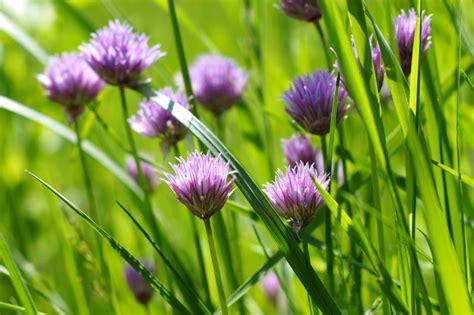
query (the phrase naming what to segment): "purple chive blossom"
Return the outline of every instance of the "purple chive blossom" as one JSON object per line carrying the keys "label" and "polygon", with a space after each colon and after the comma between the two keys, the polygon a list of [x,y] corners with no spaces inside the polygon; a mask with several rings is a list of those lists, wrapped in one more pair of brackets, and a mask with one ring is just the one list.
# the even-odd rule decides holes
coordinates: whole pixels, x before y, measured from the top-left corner
{"label": "purple chive blossom", "polygon": [[[417,14],[413,8],[408,11],[408,16],[403,9],[395,20],[395,36],[397,40],[398,51],[403,71],[406,76],[410,75],[414,40],[415,35]],[[430,30],[431,15],[425,16],[425,12],[422,11],[421,40],[421,48],[423,53],[426,53],[431,43]]]}
{"label": "purple chive blossom", "polygon": [[[312,74],[310,74],[294,79],[293,86],[285,91],[282,98],[287,104],[285,110],[293,119],[297,123],[307,131],[313,134],[320,135],[324,135],[328,133],[330,128],[330,122],[334,91],[336,84],[336,80],[333,74],[326,71],[316,71]],[[337,106],[337,124],[341,121],[347,108],[345,102],[347,94],[342,84],[339,87]]]}
{"label": "purple chive blossom", "polygon": [[281,10],[287,15],[296,19],[297,19],[309,22],[314,22],[320,19],[322,15],[319,7],[316,0],[280,0],[280,6]]}
{"label": "purple chive blossom", "polygon": [[232,173],[229,169],[229,164],[224,161],[220,156],[214,158],[208,153],[205,155],[199,152],[195,152],[187,155],[187,161],[180,157],[178,165],[171,165],[175,175],[165,174],[167,183],[177,196],[178,200],[182,203],[195,215],[202,219],[208,219],[214,214],[222,209],[228,198],[231,193],[231,187],[236,177],[232,177],[228,182],[227,178]]}
{"label": "purple chive blossom", "polygon": [[279,281],[275,273],[271,272],[270,271],[262,280],[262,281],[261,285],[264,292],[268,299],[274,303],[275,303],[279,293],[281,289]]}
{"label": "purple chive blossom", "polygon": [[[140,164],[149,192],[153,192],[156,186],[157,182],[156,174],[155,173],[151,166],[147,163],[141,160]],[[130,156],[129,155],[126,159],[126,169],[128,173],[137,184],[139,184],[139,179],[136,164],[134,159]]]}
{"label": "purple chive blossom", "polygon": [[141,82],[140,77],[143,71],[165,54],[160,50],[160,46],[156,45],[150,48],[148,46],[148,37],[142,34],[134,33],[132,28],[129,24],[116,20],[108,22],[108,26],[103,28],[92,34],[90,42],[81,45],[80,49],[85,59],[94,70],[103,80],[112,85],[121,86],[135,86]]}
{"label": "purple chive blossom", "polygon": [[289,226],[298,232],[310,223],[323,205],[323,201],[313,181],[314,180],[318,181],[324,189],[328,189],[330,181],[328,175],[322,172],[318,172],[314,164],[304,164],[300,161],[295,167],[288,166],[285,173],[279,170],[273,183],[266,183],[264,191],[280,216],[288,220]]}
{"label": "purple chive blossom", "polygon": [[104,83],[77,53],[64,53],[64,54],[50,58],[49,63],[44,73],[37,76],[38,81],[40,82],[46,91],[46,95],[50,100],[60,104],[64,107],[68,121],[73,122],[83,111],[85,105],[95,100],[98,94],[104,86]]}
{"label": "purple chive blossom", "polygon": [[[124,272],[126,281],[129,288],[132,292],[138,302],[144,305],[147,305],[151,299],[153,295],[154,291],[153,289],[143,277],[134,269],[130,266],[126,265]],[[153,265],[151,261],[145,260],[140,261],[148,271],[154,274],[155,270]]]}
{"label": "purple chive blossom", "polygon": [[307,135],[299,134],[294,134],[291,138],[281,141],[286,161],[289,166],[296,166],[300,162],[311,164],[315,164],[318,171],[322,171],[324,168],[323,164],[322,155],[320,151],[313,148],[310,141],[309,137]]}
{"label": "purple chive blossom", "polygon": [[[186,129],[172,114],[155,102],[151,100],[145,100],[140,104],[140,108],[137,114],[129,119],[128,121],[132,129],[138,133],[146,137],[158,137],[162,139],[161,146],[162,149],[165,154],[168,152],[169,148],[185,137],[186,133]],[[158,91],[177,103],[188,109],[191,109],[183,92],[184,91],[179,90],[175,93],[171,88],[167,87]]]}
{"label": "purple chive blossom", "polygon": [[[206,54],[198,57],[190,67],[189,71],[194,97],[202,106],[217,116],[221,115],[240,99],[247,82],[247,76],[232,59],[223,57],[216,55]],[[183,86],[183,81],[181,77],[177,77],[177,81],[178,85]]]}

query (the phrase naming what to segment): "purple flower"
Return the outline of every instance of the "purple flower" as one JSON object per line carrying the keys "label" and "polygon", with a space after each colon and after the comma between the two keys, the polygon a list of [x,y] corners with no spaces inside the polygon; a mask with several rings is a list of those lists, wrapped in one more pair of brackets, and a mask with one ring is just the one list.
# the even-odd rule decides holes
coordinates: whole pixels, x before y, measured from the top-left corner
{"label": "purple flower", "polygon": [[274,272],[270,272],[262,279],[262,283],[261,284],[264,292],[268,299],[274,303],[275,303],[278,295],[281,289],[279,281],[277,277]]}
{"label": "purple flower", "polygon": [[187,155],[187,161],[180,157],[178,165],[172,165],[175,175],[165,174],[167,182],[170,187],[175,193],[179,201],[185,205],[192,213],[202,219],[207,219],[217,212],[222,209],[228,198],[231,193],[231,187],[236,177],[232,177],[228,182],[227,179],[231,173],[229,169],[229,164],[224,161],[220,156],[214,158],[208,153],[205,155],[196,151]]}
{"label": "purple flower", "polygon": [[[330,128],[330,122],[334,91],[336,85],[336,81],[334,75],[326,71],[315,71],[314,73],[294,79],[293,86],[285,91],[282,98],[287,104],[285,110],[294,120],[297,123],[307,131],[313,134],[320,135],[324,135],[328,133]],[[340,84],[337,105],[337,124],[341,121],[346,110],[345,101],[347,94],[343,86]]]}
{"label": "purple flower", "polygon": [[[142,304],[147,305],[151,299],[153,295],[154,291],[147,281],[134,269],[130,266],[126,264],[124,271],[126,281],[129,288],[132,292],[138,302]],[[153,274],[155,273],[155,269],[151,261],[146,260],[142,260],[141,262],[147,270]]]}
{"label": "purple flower", "polygon": [[291,166],[296,166],[300,162],[311,164],[315,164],[316,167],[319,172],[323,171],[324,168],[322,155],[320,151],[313,148],[310,141],[309,137],[307,135],[299,134],[294,134],[291,138],[281,141],[285,157],[288,165]]}
{"label": "purple flower", "polygon": [[[410,74],[414,40],[415,35],[417,14],[413,8],[408,11],[408,16],[403,9],[395,20],[395,36],[397,40],[397,45],[402,68],[405,75],[407,76]],[[431,43],[430,30],[431,15],[425,16],[425,12],[422,10],[421,41],[421,48],[423,53],[426,53]]]}
{"label": "purple flower", "polygon": [[314,180],[318,181],[327,190],[330,181],[328,175],[322,172],[318,172],[314,164],[304,164],[300,161],[295,167],[288,166],[285,173],[278,171],[274,182],[265,184],[264,191],[280,216],[288,220],[289,226],[298,232],[306,226],[314,217],[323,205],[323,201],[313,181]]}
{"label": "purple flower", "polygon": [[[158,137],[162,139],[161,146],[165,154],[166,154],[170,147],[185,137],[186,133],[186,129],[172,114],[155,102],[151,100],[143,100],[140,105],[140,109],[137,114],[129,119],[128,121],[132,129],[138,133],[146,137]],[[158,91],[177,103],[188,109],[191,109],[183,92],[184,91],[179,90],[175,93],[169,86]]]}
{"label": "purple flower", "polygon": [[[221,115],[226,111],[236,102],[240,99],[247,82],[247,76],[237,65],[232,59],[223,57],[216,55],[205,54],[198,57],[190,67],[189,72],[195,99],[205,108],[217,116]],[[179,86],[183,87],[183,81],[181,77],[177,77],[177,82]]]}
{"label": "purple flower", "polygon": [[322,15],[319,7],[316,0],[280,0],[280,6],[281,10],[287,15],[294,18],[305,21],[310,22],[314,22],[320,19]]}
{"label": "purple flower", "polygon": [[49,64],[44,73],[37,76],[38,80],[46,90],[46,95],[50,100],[60,104],[64,107],[68,121],[72,122],[82,113],[86,104],[94,101],[98,94],[104,86],[104,83],[77,53],[64,53],[64,54],[50,58]]}
{"label": "purple flower", "polygon": [[108,26],[103,28],[92,34],[90,43],[86,43],[81,45],[80,49],[85,59],[94,70],[103,80],[112,85],[123,86],[135,86],[141,82],[140,77],[141,73],[157,60],[165,54],[160,50],[160,46],[156,45],[150,48],[148,46],[148,37],[142,34],[133,33],[132,27],[126,23],[117,20],[113,21],[109,21]]}
{"label": "purple flower", "polygon": [[[147,163],[143,161],[140,161],[140,165],[141,169],[146,181],[149,192],[153,192],[156,186],[157,182],[156,174],[155,173],[151,166]],[[136,164],[134,158],[130,156],[129,155],[126,159],[126,169],[128,173],[137,184],[139,184],[139,179]]]}

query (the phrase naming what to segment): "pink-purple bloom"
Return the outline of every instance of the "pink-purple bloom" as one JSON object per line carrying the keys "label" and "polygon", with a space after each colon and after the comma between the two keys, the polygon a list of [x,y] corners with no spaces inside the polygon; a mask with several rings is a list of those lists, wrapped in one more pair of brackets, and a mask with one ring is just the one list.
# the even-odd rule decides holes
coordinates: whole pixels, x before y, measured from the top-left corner
{"label": "pink-purple bloom", "polygon": [[[177,165],[171,165],[175,174],[165,174],[167,183],[177,196],[178,200],[182,203],[195,215],[201,219],[208,219],[214,214],[222,209],[231,193],[231,187],[235,179],[232,175],[228,164],[220,156],[212,157],[209,153],[203,154],[196,151],[187,155],[187,161],[180,157]],[[228,176],[232,176],[229,181]]]}
{"label": "pink-purple bloom", "polygon": [[44,73],[37,76],[38,81],[40,82],[46,91],[46,96],[51,100],[63,106],[65,110],[68,121],[73,122],[83,111],[85,105],[95,100],[98,94],[104,86],[104,83],[80,56],[78,53],[64,53],[62,55],[51,57],[48,65]]}
{"label": "pink-purple bloom", "polygon": [[[157,179],[156,175],[154,171],[150,165],[144,161],[140,161],[140,166],[146,182],[149,192],[153,192],[155,188],[157,183]],[[139,179],[136,164],[134,158],[129,155],[126,159],[126,169],[128,173],[137,184],[139,184]]]}
{"label": "pink-purple bloom", "polygon": [[121,86],[136,86],[145,80],[140,78],[143,71],[165,54],[160,50],[160,46],[156,45],[150,48],[148,46],[148,38],[146,35],[134,33],[132,27],[126,23],[115,20],[109,22],[107,27],[105,27],[92,34],[90,42],[81,45],[80,49],[85,59],[91,67],[103,80],[112,85]]}
{"label": "pink-purple bloom", "polygon": [[[221,115],[240,99],[247,82],[247,76],[232,59],[216,55],[206,54],[198,57],[189,69],[190,76],[194,97],[202,106],[217,116]],[[182,77],[177,77],[177,82],[182,88],[183,82]]]}
{"label": "pink-purple bloom", "polygon": [[[307,131],[313,134],[320,135],[326,135],[329,131],[334,92],[336,85],[336,80],[333,74],[326,71],[316,71],[312,74],[304,75],[293,80],[293,86],[285,91],[282,98],[287,104],[285,110],[293,119],[298,124]],[[341,121],[347,108],[345,101],[347,96],[347,92],[341,84],[338,91],[336,125]]]}
{"label": "pink-purple bloom", "polygon": [[278,278],[274,272],[269,272],[262,280],[262,281],[261,285],[264,292],[268,299],[274,303],[275,303],[279,293],[281,291],[281,287]]}
{"label": "pink-purple bloom", "polygon": [[[124,271],[125,278],[128,286],[134,295],[137,301],[143,305],[147,305],[151,299],[153,295],[154,291],[147,281],[134,269],[130,265],[126,265]],[[153,263],[147,260],[142,260],[141,262],[148,271],[153,274],[155,273],[155,269]]]}
{"label": "pink-purple bloom", "polygon": [[290,166],[296,166],[300,162],[311,164],[315,164],[318,171],[324,171],[323,158],[321,152],[313,147],[308,136],[303,134],[294,134],[291,138],[287,139],[283,139],[281,142],[287,164]]}
{"label": "pink-purple bloom", "polygon": [[322,15],[319,7],[316,0],[280,0],[280,6],[281,10],[287,15],[296,19],[297,19],[309,22],[314,22],[320,19]]}
{"label": "pink-purple bloom", "polygon": [[[395,19],[395,35],[401,64],[403,72],[407,76],[410,74],[414,40],[416,28],[417,13],[413,8],[408,11],[408,15],[403,9],[401,12]],[[431,15],[425,16],[424,10],[422,13],[421,36],[421,49],[422,53],[426,53],[431,43],[430,31]]]}
{"label": "pink-purple bloom", "polygon": [[[140,108],[137,114],[128,120],[131,128],[138,133],[146,137],[158,137],[162,140],[161,144],[162,150],[166,153],[170,147],[185,137],[186,133],[186,128],[177,119],[173,117],[171,113],[152,100],[145,100],[140,103]],[[174,92],[169,86],[158,91],[158,93],[162,93],[173,101],[188,109],[190,109],[187,99],[182,90]]]}
{"label": "pink-purple bloom", "polygon": [[300,162],[295,166],[287,166],[285,174],[279,169],[274,182],[265,184],[264,191],[280,216],[287,220],[290,227],[297,232],[306,227],[319,211],[323,205],[323,200],[313,181],[317,181],[324,189],[328,188],[330,180],[328,175],[322,172],[318,172],[314,164],[306,164]]}

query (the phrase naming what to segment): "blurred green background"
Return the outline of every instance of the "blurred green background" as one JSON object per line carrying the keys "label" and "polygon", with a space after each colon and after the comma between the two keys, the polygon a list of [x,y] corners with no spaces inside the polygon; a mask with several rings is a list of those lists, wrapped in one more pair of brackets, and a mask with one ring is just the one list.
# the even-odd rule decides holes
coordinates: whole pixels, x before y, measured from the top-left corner
{"label": "blurred green background", "polygon": [[[60,305],[72,312],[77,309],[71,285],[71,273],[67,259],[73,254],[86,287],[86,297],[93,315],[107,312],[103,280],[98,267],[92,231],[50,193],[23,171],[30,170],[46,180],[82,208],[87,205],[78,153],[74,146],[43,126],[0,108],[0,231],[5,235],[15,257],[29,281]],[[257,39],[262,49],[262,72],[256,64],[252,48],[253,33],[246,23],[245,0],[176,0],[178,15],[188,63],[201,53],[213,52],[234,58],[249,74],[250,78],[244,99],[224,116],[226,132],[224,141],[259,185],[273,178],[268,159],[255,135],[263,131],[262,115],[269,115],[271,136],[271,158],[275,168],[283,168],[284,162],[279,139],[289,137],[294,131],[280,98],[292,78],[326,66],[321,43],[314,26],[288,18],[279,11],[276,0],[251,1],[250,19],[255,23],[260,35]],[[166,0],[146,1],[109,0],[92,1],[4,0],[0,4],[1,15],[22,29],[49,55],[76,50],[79,44],[89,39],[90,32],[115,18],[128,21],[137,30],[150,36],[149,44],[159,43],[167,54],[147,71],[155,88],[174,85],[174,75],[180,70]],[[48,101],[35,77],[46,66],[2,29],[2,20],[0,16],[0,94],[24,104],[65,124],[62,108]],[[103,227],[138,257],[151,257],[153,251],[116,204],[117,200],[125,204],[139,217],[134,197],[107,169],[93,160],[88,159]],[[435,63],[445,90],[455,81],[457,36],[451,18],[442,1],[425,1],[425,10],[432,15],[432,46],[423,62]],[[160,225],[175,246],[177,254],[191,265],[190,270],[197,270],[187,210],[177,202],[167,186],[161,182],[152,198]],[[463,173],[474,176],[474,145],[472,129],[474,122],[474,94],[468,84],[463,84],[461,96],[461,159]],[[266,260],[253,232],[251,220],[240,216],[241,239],[231,241],[242,249],[241,282],[254,273]],[[367,138],[357,110],[353,107],[344,123],[350,150],[356,162],[349,165],[349,174],[358,169],[369,169]],[[123,276],[123,261],[114,251],[106,247],[107,260],[111,269],[114,292],[122,314],[137,314],[146,310],[137,304],[127,288]],[[84,135],[122,167],[126,154],[108,138],[101,127],[90,114],[82,116]],[[100,96],[99,114],[122,140],[126,138],[122,128],[118,89],[107,86]],[[390,17],[410,7],[410,1],[386,1],[372,0],[367,3],[384,35],[389,37]],[[251,290],[245,302],[253,314],[271,314],[274,310],[257,285]],[[156,162],[164,165],[173,160],[173,156],[163,157],[159,150],[159,141],[136,136],[140,150],[150,153]],[[464,28],[469,40],[474,38],[473,1],[463,1]],[[448,126],[454,140],[456,95],[452,94],[443,104]],[[0,301],[14,302],[14,292],[7,277],[0,274]],[[396,126],[394,109],[388,101],[384,108],[386,135]],[[367,284],[363,293],[366,306],[376,297],[374,280],[363,277]],[[472,79],[473,53],[463,50],[462,67]],[[466,188],[465,200],[466,217],[474,219],[472,189]],[[403,175],[405,167],[403,157],[397,154],[393,157],[396,172]],[[127,91],[131,112],[136,111],[140,95]],[[293,282],[298,302],[305,303],[306,297],[299,283]],[[167,308],[157,296],[152,303],[152,310],[160,312]],[[35,296],[39,309],[48,313],[52,311],[47,302]],[[215,124],[211,116],[201,110],[203,121],[215,131]],[[324,267],[321,256],[317,251],[312,265],[318,270]],[[383,189],[383,199],[387,205],[386,213],[392,216],[388,193]],[[265,107],[259,104],[257,87],[261,83]],[[262,226],[261,231],[270,248],[275,248]],[[341,295],[339,302],[343,306],[351,299]],[[360,191],[362,198],[370,193],[368,186]],[[387,243],[388,250],[396,251],[395,244]],[[345,1],[338,1],[343,14]],[[238,192],[235,198],[244,201]],[[426,98],[422,88],[422,101]],[[389,236],[395,233],[387,229]],[[186,149],[182,142],[181,151]]]}

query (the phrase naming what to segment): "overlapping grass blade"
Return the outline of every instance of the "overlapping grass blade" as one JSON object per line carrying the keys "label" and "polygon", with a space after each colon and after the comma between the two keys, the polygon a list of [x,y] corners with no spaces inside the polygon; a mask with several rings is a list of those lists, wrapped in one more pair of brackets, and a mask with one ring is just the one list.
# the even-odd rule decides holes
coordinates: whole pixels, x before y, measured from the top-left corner
{"label": "overlapping grass blade", "polygon": [[145,268],[141,262],[136,258],[125,248],[111,236],[111,235],[95,222],[85,213],[81,210],[49,184],[39,177],[29,171],[28,173],[54,194],[78,215],[97,233],[131,266],[150,284],[150,286],[156,290],[173,309],[175,311],[180,314],[192,314],[158,279],[158,278]]}
{"label": "overlapping grass blade", "polygon": [[229,163],[232,169],[236,171],[236,183],[245,197],[264,223],[288,261],[293,270],[314,300],[317,306],[325,313],[340,314],[340,310],[326,289],[324,285],[307,261],[298,246],[298,242],[295,234],[284,225],[260,189],[235,158],[210,130],[187,110],[178,104],[176,104],[164,95],[158,95],[148,87],[144,86],[139,88],[139,92],[154,100],[158,104],[172,113],[172,115],[182,123],[215,155],[219,155]]}
{"label": "overlapping grass blade", "polygon": [[11,281],[20,301],[25,309],[25,313],[29,315],[33,315],[37,314],[37,309],[34,301],[28,288],[18,267],[12,257],[9,249],[5,239],[2,233],[0,233],[0,256],[10,277]]}
{"label": "overlapping grass blade", "polygon": [[470,186],[474,188],[474,178],[472,178],[466,175],[458,172],[450,167],[439,162],[434,160],[432,160],[432,163],[444,171],[456,177],[456,178],[460,177],[461,181]]}

